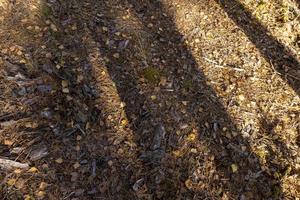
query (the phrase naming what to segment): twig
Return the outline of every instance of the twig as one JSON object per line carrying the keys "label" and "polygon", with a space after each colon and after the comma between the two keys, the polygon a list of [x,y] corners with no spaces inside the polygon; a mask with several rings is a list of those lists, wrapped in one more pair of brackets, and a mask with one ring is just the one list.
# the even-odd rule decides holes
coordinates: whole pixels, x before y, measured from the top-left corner
{"label": "twig", "polygon": [[215,65],[215,67],[223,69],[231,69],[237,71],[242,72],[246,71],[244,69],[238,68],[227,66],[221,65],[215,61],[209,59],[205,57],[203,57],[205,60]]}

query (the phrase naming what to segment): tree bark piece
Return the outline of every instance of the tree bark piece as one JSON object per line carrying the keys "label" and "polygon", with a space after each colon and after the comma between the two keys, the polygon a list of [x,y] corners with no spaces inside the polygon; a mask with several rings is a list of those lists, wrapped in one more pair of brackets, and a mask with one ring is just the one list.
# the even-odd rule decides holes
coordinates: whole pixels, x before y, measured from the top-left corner
{"label": "tree bark piece", "polygon": [[12,170],[17,168],[22,169],[28,169],[29,167],[30,166],[26,163],[22,163],[14,161],[8,159],[0,158],[0,168],[6,170]]}

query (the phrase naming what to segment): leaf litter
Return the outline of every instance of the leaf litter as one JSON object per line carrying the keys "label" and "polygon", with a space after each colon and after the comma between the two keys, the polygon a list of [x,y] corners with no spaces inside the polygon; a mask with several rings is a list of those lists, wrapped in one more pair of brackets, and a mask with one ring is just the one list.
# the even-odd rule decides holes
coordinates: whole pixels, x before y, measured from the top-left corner
{"label": "leaf litter", "polygon": [[[300,100],[296,85],[299,69],[286,69],[277,71],[277,62],[265,58],[237,23],[246,16],[238,6],[233,6],[230,12],[239,12],[239,20],[234,21],[221,5],[232,5],[232,1],[159,1],[112,0],[108,1],[44,1],[0,1],[0,83],[0,142],[1,165],[5,170],[1,172],[0,196],[4,199],[89,199],[93,198],[114,199],[294,199],[300,196],[299,185],[299,136],[300,126],[299,122]],[[262,25],[266,27],[271,35],[290,49],[294,57],[299,60],[299,9],[296,1],[241,1],[241,5]],[[285,71],[289,72],[286,79],[281,75]],[[276,52],[276,47],[264,46]],[[283,68],[290,64],[282,63]]]}

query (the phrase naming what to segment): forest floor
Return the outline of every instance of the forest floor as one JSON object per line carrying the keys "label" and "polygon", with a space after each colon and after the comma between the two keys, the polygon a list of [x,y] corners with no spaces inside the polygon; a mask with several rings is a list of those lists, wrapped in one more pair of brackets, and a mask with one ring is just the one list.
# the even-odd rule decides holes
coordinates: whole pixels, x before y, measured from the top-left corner
{"label": "forest floor", "polygon": [[237,199],[241,200],[260,199],[299,199],[300,192],[300,16],[299,0],[133,0],[21,0],[0,0],[0,199],[20,199],[113,199],[146,199],[194,200],[203,199]]}

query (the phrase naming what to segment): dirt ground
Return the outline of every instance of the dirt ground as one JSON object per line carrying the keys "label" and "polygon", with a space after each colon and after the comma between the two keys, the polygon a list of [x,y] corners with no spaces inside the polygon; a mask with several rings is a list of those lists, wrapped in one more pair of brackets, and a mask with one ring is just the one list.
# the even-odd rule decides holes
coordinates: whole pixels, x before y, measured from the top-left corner
{"label": "dirt ground", "polygon": [[138,199],[194,200],[211,199],[265,200],[282,199],[299,200],[300,194],[300,44],[300,2],[296,0],[74,0],[0,0],[0,184],[0,198],[12,200],[19,199],[68,199],[72,200],[91,199],[125,200]]}

